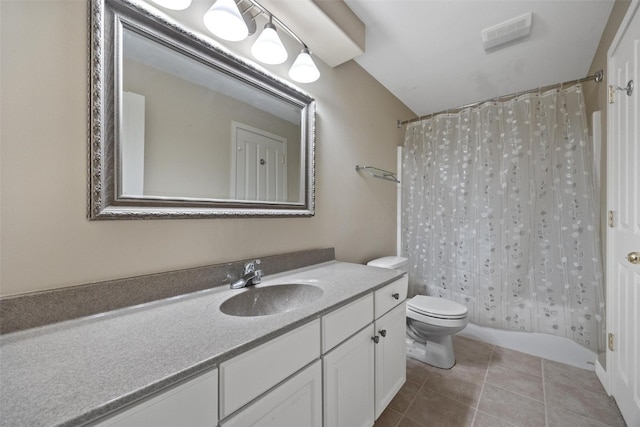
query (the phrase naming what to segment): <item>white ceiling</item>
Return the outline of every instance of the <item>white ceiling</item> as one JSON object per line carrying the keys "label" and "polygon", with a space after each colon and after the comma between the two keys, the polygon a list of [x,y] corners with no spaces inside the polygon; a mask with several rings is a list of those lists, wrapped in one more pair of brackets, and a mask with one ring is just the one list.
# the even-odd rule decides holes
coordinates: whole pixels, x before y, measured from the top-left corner
{"label": "white ceiling", "polygon": [[[344,0],[366,26],[366,53],[354,59],[367,71],[418,115],[425,115],[478,101],[584,77],[588,72],[613,4],[613,0],[553,0],[547,1],[496,0]],[[481,30],[529,12],[534,13],[530,36],[486,54],[481,44]]]}

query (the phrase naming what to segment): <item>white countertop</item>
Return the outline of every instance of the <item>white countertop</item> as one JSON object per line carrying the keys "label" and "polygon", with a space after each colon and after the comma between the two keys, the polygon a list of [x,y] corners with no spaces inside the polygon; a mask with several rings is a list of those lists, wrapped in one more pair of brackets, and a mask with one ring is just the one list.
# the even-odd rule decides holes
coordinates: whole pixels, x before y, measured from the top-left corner
{"label": "white countertop", "polygon": [[290,312],[258,317],[238,317],[225,315],[219,311],[220,304],[229,297],[244,290],[230,290],[228,285],[150,303],[0,336],[0,426],[75,426],[84,424],[198,373],[216,367],[220,362],[295,328],[400,277],[404,272],[332,261],[284,273],[264,277],[261,286],[292,282],[313,284],[323,289],[323,295],[315,301]]}

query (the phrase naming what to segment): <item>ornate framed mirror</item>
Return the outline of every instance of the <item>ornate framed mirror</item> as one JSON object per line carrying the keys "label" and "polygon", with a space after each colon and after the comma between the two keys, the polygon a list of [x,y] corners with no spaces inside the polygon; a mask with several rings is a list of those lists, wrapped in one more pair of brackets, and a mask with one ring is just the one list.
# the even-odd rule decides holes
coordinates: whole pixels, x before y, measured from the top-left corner
{"label": "ornate framed mirror", "polygon": [[128,0],[91,0],[90,17],[90,89],[89,218],[93,220],[108,219],[310,216],[314,215],[315,100],[295,86],[229,51],[211,39],[192,30],[144,2]]}

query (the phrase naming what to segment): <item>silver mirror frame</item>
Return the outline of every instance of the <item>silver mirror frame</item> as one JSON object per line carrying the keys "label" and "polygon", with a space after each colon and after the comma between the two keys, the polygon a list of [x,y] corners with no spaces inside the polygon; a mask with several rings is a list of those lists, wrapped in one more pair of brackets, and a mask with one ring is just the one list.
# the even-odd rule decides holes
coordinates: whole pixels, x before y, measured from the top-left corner
{"label": "silver mirror frame", "polygon": [[[273,217],[307,217],[315,215],[315,99],[290,83],[235,55],[220,45],[186,28],[166,15],[133,0],[90,0],[89,17],[90,44],[88,181],[88,215],[89,220],[138,219]],[[213,199],[131,198],[118,197],[117,191],[119,174],[116,169],[118,112],[116,88],[119,84],[119,69],[122,65],[116,62],[116,53],[121,39],[117,23],[122,21],[152,35],[159,42],[187,53],[201,61],[271,95],[301,107],[301,147],[303,167],[300,174],[304,179],[302,187],[302,203],[264,202]]]}

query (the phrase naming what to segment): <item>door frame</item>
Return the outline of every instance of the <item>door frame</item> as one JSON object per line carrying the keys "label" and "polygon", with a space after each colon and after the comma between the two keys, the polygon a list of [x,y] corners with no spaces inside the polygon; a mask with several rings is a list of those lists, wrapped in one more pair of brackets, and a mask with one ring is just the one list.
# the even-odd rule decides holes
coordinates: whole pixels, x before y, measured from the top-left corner
{"label": "door frame", "polygon": [[[606,335],[618,333],[613,315],[618,310],[616,289],[613,285],[615,281],[614,272],[611,267],[613,255],[611,250],[613,246],[608,225],[607,224],[605,235],[606,274],[605,278],[606,288]],[[617,86],[617,82],[612,65],[614,54],[630,26],[633,18],[639,13],[640,0],[632,0],[627,11],[607,52],[607,86],[612,85]],[[616,359],[607,345],[606,352],[606,366],[604,372],[596,370],[598,377],[609,395],[613,393],[613,372],[615,372]],[[607,156],[607,187],[606,191],[607,197],[606,203],[607,211],[612,208],[613,180],[612,176],[614,169],[612,156]],[[607,147],[609,147],[614,138],[614,118],[613,109],[608,103],[607,110]],[[622,96],[618,92],[617,97]]]}

